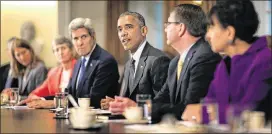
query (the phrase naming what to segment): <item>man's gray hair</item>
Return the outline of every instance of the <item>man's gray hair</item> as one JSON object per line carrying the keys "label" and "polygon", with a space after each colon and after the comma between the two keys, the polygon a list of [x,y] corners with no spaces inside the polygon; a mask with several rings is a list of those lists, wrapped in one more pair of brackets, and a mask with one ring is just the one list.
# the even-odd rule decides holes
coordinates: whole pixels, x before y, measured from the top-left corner
{"label": "man's gray hair", "polygon": [[69,35],[72,39],[72,31],[75,30],[79,29],[80,28],[85,28],[87,29],[90,36],[94,37],[95,40],[95,32],[94,28],[92,24],[92,20],[88,18],[77,18],[73,19],[70,23],[68,28],[69,34]]}
{"label": "man's gray hair", "polygon": [[123,13],[119,16],[119,18],[125,16],[130,15],[137,19],[139,23],[140,27],[146,26],[145,25],[145,21],[144,17],[140,14],[136,12],[127,11]]}

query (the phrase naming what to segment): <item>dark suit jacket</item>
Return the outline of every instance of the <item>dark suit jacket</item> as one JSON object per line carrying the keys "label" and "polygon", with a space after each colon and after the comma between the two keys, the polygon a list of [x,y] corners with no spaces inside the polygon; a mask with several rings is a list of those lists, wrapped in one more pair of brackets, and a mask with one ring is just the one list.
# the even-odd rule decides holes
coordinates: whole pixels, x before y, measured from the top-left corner
{"label": "dark suit jacket", "polygon": [[208,43],[202,38],[201,38],[192,46],[187,54],[183,65],[182,70],[179,81],[177,83],[177,64],[179,60],[180,56],[176,56],[175,58],[171,60],[168,71],[168,77],[165,84],[161,90],[154,99],[152,108],[152,116],[155,122],[160,120],[161,116],[167,113],[171,113],[175,115],[179,120],[187,104],[199,103],[200,99],[204,97],[207,93],[209,85],[213,77],[214,72],[217,64],[222,58],[217,54],[213,53]]}
{"label": "dark suit jacket", "polygon": [[2,91],[5,87],[6,82],[8,78],[9,68],[10,70],[10,64],[8,64],[10,63],[6,64],[0,67],[0,75],[1,79],[0,80],[1,80],[0,87],[0,91]]}
{"label": "dark suit jacket", "polygon": [[[140,57],[133,84],[133,92],[130,92],[128,86],[129,75],[130,61],[127,62],[125,67],[124,78],[124,89],[121,90],[121,96],[124,96],[136,101],[136,94],[149,94],[154,98],[155,96],[159,91],[165,82],[165,81],[167,77],[167,72],[170,60],[163,52],[153,47],[147,42],[144,48]],[[129,90],[129,95],[128,93]]]}
{"label": "dark suit jacket", "polygon": [[79,98],[87,97],[91,98],[91,105],[97,108],[100,108],[100,100],[106,96],[112,96],[117,95],[117,91],[119,75],[118,70],[117,63],[113,56],[103,49],[97,44],[91,55],[89,60],[87,63],[86,69],[81,82],[78,85],[78,89],[76,89],[77,78],[79,73],[80,68],[81,60],[78,60],[74,68],[72,77],[67,87],[68,92],[77,100]]}

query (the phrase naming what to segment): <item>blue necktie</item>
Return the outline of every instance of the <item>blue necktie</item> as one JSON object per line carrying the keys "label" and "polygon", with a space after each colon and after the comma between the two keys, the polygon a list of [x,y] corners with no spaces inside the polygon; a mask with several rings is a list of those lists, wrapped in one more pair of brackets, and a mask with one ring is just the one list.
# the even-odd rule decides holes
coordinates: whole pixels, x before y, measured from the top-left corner
{"label": "blue necktie", "polygon": [[86,69],[85,64],[86,60],[84,57],[81,61],[81,69],[80,74],[78,80],[77,84],[78,82],[78,86],[76,87],[78,87],[82,80],[83,76],[85,72],[85,67]]}

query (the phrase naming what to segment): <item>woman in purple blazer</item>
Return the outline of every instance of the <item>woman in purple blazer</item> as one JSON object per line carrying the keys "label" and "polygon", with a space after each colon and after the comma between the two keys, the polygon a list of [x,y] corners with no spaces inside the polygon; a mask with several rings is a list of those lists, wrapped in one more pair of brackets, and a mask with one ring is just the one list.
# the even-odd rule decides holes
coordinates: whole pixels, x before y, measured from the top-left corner
{"label": "woman in purple blazer", "polygon": [[[269,101],[266,97],[271,96],[272,84],[267,81],[272,79],[272,54],[267,45],[267,41],[265,37],[253,37],[258,28],[259,23],[258,16],[254,8],[253,3],[249,0],[245,0],[241,1],[217,1],[217,4],[210,10],[208,17],[210,24],[206,36],[206,38],[211,45],[213,51],[219,53],[223,53],[226,55],[218,65],[214,74],[214,78],[210,85],[208,93],[205,98],[205,100],[213,99],[219,104],[219,123],[226,123],[226,112],[231,104],[237,104],[241,106],[253,106],[253,110],[264,111],[267,117],[271,114]],[[185,120],[192,120],[192,117],[198,121],[204,120],[199,111],[201,109],[199,104],[197,105],[188,105],[182,117]]]}

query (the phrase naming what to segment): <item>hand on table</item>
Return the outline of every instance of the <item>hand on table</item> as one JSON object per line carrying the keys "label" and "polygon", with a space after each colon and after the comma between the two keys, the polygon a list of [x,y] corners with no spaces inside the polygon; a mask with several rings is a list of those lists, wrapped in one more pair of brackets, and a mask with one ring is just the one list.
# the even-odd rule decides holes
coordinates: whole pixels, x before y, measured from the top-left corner
{"label": "hand on table", "polygon": [[32,102],[33,101],[37,100],[41,100],[43,98],[33,94],[30,94],[27,99],[21,101],[16,105],[21,105]]}
{"label": "hand on table", "polygon": [[101,106],[101,110],[102,109],[106,110],[109,109],[109,103],[113,101],[114,101],[114,99],[110,97],[106,96],[106,98],[101,100],[100,102]]}
{"label": "hand on table", "polygon": [[185,121],[191,121],[199,123],[201,123],[202,119],[202,115],[201,112],[202,114],[201,104],[190,104],[188,105],[187,105],[183,113],[181,118]]}
{"label": "hand on table", "polygon": [[121,97],[115,96],[115,100],[109,103],[110,107],[109,105],[109,110],[114,114],[123,114],[123,113],[127,107],[132,107],[137,105],[135,101],[134,103],[134,101],[130,99],[125,97]]}
{"label": "hand on table", "polygon": [[54,101],[52,100],[34,100],[28,103],[27,104],[28,107],[31,108],[37,108],[35,109],[44,108],[54,108]]}

